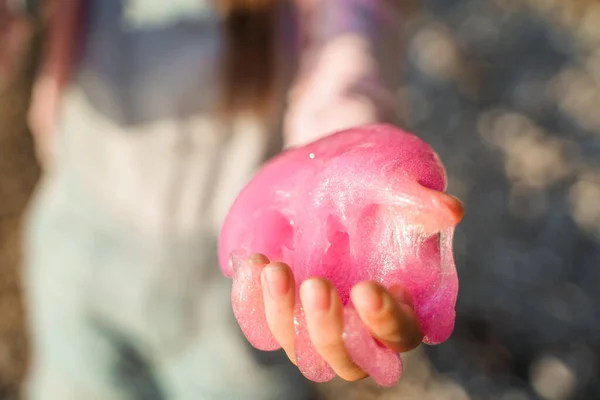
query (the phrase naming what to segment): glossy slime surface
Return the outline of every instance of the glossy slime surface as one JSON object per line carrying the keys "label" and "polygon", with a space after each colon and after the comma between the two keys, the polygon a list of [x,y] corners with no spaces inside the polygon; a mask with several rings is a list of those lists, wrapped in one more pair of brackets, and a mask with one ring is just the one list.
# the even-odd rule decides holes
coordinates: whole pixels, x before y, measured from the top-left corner
{"label": "glossy slime surface", "polygon": [[[232,304],[238,323],[251,344],[260,350],[274,350],[279,348],[268,327],[264,313],[262,292],[259,283],[260,269],[243,261],[253,253],[263,253],[272,261],[283,261],[292,267],[297,287],[306,279],[317,276],[329,279],[338,290],[345,308],[344,342],[353,360],[383,386],[394,385],[401,376],[402,365],[399,355],[381,346],[371,337],[349,300],[350,289],[359,281],[372,280],[389,287],[402,284],[412,296],[418,320],[427,344],[438,344],[447,339],[453,331],[458,284],[452,251],[452,240],[455,227],[462,217],[463,211],[461,203],[446,193],[446,172],[438,157],[427,143],[415,136],[388,125],[370,125],[335,133],[303,147],[287,150],[267,163],[239,195],[226,218],[220,238],[219,256],[224,275],[233,278]],[[301,304],[297,304],[295,315],[296,340],[295,349],[299,368],[308,379],[319,382],[327,381],[336,376],[330,366],[317,354],[306,330]]]}

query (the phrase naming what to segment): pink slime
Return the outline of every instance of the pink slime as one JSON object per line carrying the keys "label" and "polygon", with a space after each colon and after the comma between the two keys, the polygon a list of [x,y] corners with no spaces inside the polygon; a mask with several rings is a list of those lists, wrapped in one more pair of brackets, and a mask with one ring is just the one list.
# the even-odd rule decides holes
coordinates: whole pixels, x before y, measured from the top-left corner
{"label": "pink slime", "polygon": [[[422,139],[388,125],[370,125],[338,132],[303,147],[287,150],[266,164],[240,194],[227,216],[220,239],[220,262],[225,276],[233,277],[232,306],[239,325],[250,343],[260,350],[275,350],[280,347],[267,327],[259,279],[261,269],[243,261],[251,254],[262,253],[272,261],[285,261],[293,270],[297,286],[307,278],[317,276],[329,279],[337,288],[345,308],[345,344],[353,360],[381,386],[392,386],[401,377],[402,365],[399,355],[377,343],[365,328],[349,300],[349,292],[356,283],[366,280],[376,281],[387,287],[402,284],[412,297],[418,320],[427,344],[437,344],[446,340],[453,331],[458,283],[452,252],[453,232],[463,214],[461,202],[444,193],[447,174],[436,153]],[[299,368],[308,379],[319,382],[328,381],[335,376],[333,370],[316,352],[306,330],[301,305],[297,304],[295,317],[296,337],[295,349]]]}

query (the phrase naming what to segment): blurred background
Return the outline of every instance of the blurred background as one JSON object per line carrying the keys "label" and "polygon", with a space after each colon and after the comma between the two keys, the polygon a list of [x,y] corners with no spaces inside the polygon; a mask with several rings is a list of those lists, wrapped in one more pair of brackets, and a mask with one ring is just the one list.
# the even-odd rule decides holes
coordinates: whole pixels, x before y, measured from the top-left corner
{"label": "blurred background", "polygon": [[[447,165],[451,192],[464,200],[468,214],[458,229],[455,244],[456,261],[461,284],[455,333],[447,343],[434,347],[422,347],[405,356],[405,374],[399,386],[388,390],[377,389],[369,380],[354,385],[335,381],[320,388],[328,399],[384,400],[399,399],[600,400],[600,187],[600,0],[422,0],[421,9],[407,24],[408,50],[404,72],[406,83],[398,94],[398,108],[406,114],[409,128],[431,143]],[[37,49],[35,37],[31,53],[25,55],[24,69],[0,96],[0,400],[19,399],[19,384],[28,358],[19,290],[19,219],[39,174],[24,120]]]}

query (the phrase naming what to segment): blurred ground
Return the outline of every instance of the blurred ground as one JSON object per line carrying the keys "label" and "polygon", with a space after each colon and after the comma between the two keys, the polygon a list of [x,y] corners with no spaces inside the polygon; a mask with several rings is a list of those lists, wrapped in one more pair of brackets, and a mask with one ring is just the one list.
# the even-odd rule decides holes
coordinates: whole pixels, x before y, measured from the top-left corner
{"label": "blurred ground", "polygon": [[[405,376],[396,389],[379,390],[368,381],[350,385],[337,381],[321,387],[329,399],[475,400],[480,399],[517,400],[600,400],[600,230],[600,1],[590,0],[423,0],[424,12],[409,25],[410,41],[407,62],[407,84],[398,95],[405,98],[411,129],[432,143],[449,169],[450,191],[466,201],[467,214],[457,233],[455,251],[461,286],[455,335],[447,343],[436,347],[422,347],[405,357]],[[16,398],[16,381],[23,369],[24,350],[17,280],[17,220],[37,175],[29,138],[22,124],[26,76],[10,95],[0,98],[0,349],[0,399]]]}
{"label": "blurred ground", "polygon": [[[441,346],[423,348],[405,360],[405,378],[395,390],[378,392],[367,382],[359,394],[350,386],[337,383],[330,399],[487,399],[510,400],[545,399],[600,399],[600,194],[600,1],[529,0],[511,1],[424,0],[424,14],[411,25],[407,84],[400,93],[406,100],[411,129],[427,139],[439,152],[449,171],[450,191],[465,200],[467,213],[457,232],[455,251],[461,287],[457,310],[457,325],[453,338]],[[336,389],[340,384],[348,393]]]}

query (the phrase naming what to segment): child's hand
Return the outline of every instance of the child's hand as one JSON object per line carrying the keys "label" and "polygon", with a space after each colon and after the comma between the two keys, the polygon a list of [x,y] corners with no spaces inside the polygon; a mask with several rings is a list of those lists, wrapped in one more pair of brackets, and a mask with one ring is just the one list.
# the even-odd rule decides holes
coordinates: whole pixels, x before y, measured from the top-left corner
{"label": "child's hand", "polygon": [[[409,296],[402,288],[398,287],[388,290],[373,282],[361,282],[352,289],[351,299],[365,326],[370,330],[373,336],[390,349],[399,352],[404,352],[419,346],[423,336],[419,329]],[[355,381],[367,377],[366,373],[351,360],[346,350],[342,339],[343,323],[342,305],[336,290],[329,281],[319,278],[312,278],[302,283],[300,290],[301,301],[304,308],[307,326],[312,341],[320,355],[326,360],[340,377],[349,381]],[[275,338],[286,352],[291,361],[295,363],[293,314],[295,299],[295,283],[291,269],[284,263],[270,263],[264,255],[256,255],[250,258],[250,263],[266,265],[261,274],[261,281],[264,298],[266,318],[270,329]]]}

